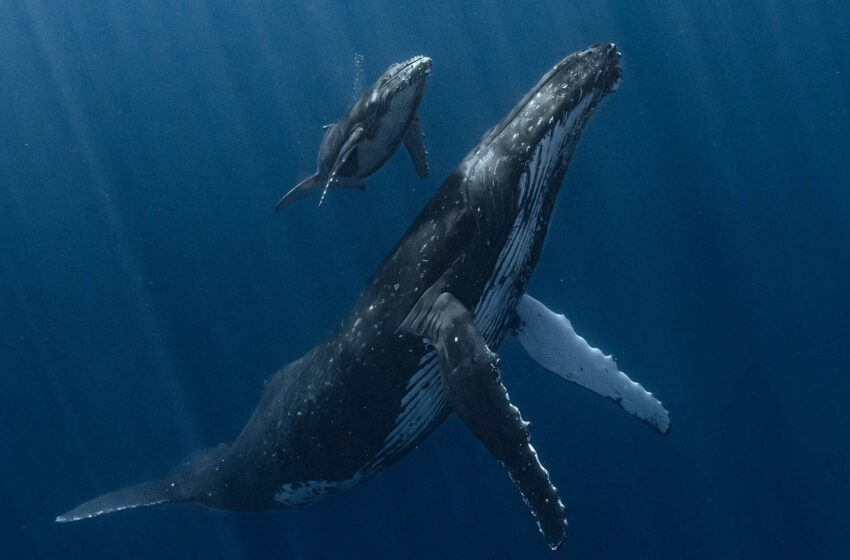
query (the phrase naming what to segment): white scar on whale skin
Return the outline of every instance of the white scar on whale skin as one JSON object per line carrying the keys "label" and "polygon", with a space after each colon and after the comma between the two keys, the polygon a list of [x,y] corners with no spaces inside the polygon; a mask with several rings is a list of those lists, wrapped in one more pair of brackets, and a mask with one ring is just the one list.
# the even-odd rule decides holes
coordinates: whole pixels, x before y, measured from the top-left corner
{"label": "white scar on whale skin", "polygon": [[320,480],[288,483],[283,485],[274,497],[275,501],[285,506],[293,508],[303,508],[313,504],[330,495],[341,493],[353,487],[359,483],[362,477],[355,477],[345,481],[332,481]]}

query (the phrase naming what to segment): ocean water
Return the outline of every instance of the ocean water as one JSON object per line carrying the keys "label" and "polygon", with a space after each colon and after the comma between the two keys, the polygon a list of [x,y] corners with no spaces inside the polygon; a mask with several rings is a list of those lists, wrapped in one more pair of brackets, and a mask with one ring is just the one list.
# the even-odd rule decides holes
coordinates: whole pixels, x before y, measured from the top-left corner
{"label": "ocean water", "polygon": [[[850,316],[850,7],[846,2],[684,1],[449,2],[89,1],[4,0],[0,5],[0,552],[2,558],[748,558],[850,558],[850,421],[848,417]],[[609,403],[542,370],[510,339],[500,349],[505,384],[533,428],[533,441],[567,505],[571,532],[563,551],[550,553],[506,474],[456,418],[451,418],[400,463],[353,490],[300,512],[230,513],[187,507],[135,510],[81,523],[55,525],[54,516],[104,491],[162,475],[182,458],[236,435],[259,398],[264,378],[320,341],[346,313],[378,264],[442,180],[471,148],[558,59],[591,43],[611,41],[623,52],[624,83],[596,110],[574,156],[529,293],[569,317],[580,333],[618,359],[620,367],[660,397],[672,415],[672,432],[660,437]],[[435,62],[420,112],[433,174],[420,181],[403,153],[368,180],[366,192],[331,192],[321,209],[310,198],[275,216],[273,204],[286,189],[313,171],[321,127],[345,113],[357,82],[369,84],[391,63],[419,53]]]}

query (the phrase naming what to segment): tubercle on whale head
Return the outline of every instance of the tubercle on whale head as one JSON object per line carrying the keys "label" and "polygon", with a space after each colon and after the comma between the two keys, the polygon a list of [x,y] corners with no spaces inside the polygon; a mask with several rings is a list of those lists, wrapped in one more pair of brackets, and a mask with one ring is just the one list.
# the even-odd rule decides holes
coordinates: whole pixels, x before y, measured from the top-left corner
{"label": "tubercle on whale head", "polygon": [[397,63],[391,64],[387,69],[380,80],[384,81],[400,77],[418,77],[430,74],[432,66],[432,61],[429,57],[422,55],[417,55],[407,60]]}
{"label": "tubercle on whale head", "polygon": [[[594,45],[565,57],[547,72],[500,123],[486,133],[457,170],[464,178],[467,199],[482,207],[489,205],[498,215],[507,216],[512,202],[518,200],[518,193],[527,186],[548,191],[559,187],[571,155],[586,122],[599,102],[609,93],[617,89],[622,73],[619,63],[621,56],[613,43]],[[533,172],[536,177],[529,183],[529,177]]]}
{"label": "tubercle on whale head", "polygon": [[419,55],[402,62],[390,65],[378,81],[379,89],[383,90],[385,95],[395,93],[412,85],[423,88],[427,77],[430,75],[432,68],[432,60],[428,57],[423,55]]}
{"label": "tubercle on whale head", "polygon": [[[613,43],[593,45],[584,50],[571,54],[556,64],[526,95],[508,116],[498,125],[486,133],[478,149],[496,143],[509,146],[523,146],[527,149],[542,138],[567,115],[579,109],[587,116],[604,96],[618,88],[623,73],[619,64],[621,55]],[[583,119],[577,119],[576,126]]]}

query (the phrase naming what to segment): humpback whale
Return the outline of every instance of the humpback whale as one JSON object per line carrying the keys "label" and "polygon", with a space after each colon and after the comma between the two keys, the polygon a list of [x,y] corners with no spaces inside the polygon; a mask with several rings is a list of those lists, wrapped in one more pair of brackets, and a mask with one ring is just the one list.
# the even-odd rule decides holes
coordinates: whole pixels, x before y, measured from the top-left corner
{"label": "humpback whale", "polygon": [[500,124],[491,129],[447,178],[383,262],[338,331],[269,378],[260,401],[244,428],[231,444],[222,444],[183,464],[161,480],[138,484],[94,499],[56,518],[57,522],[77,521],[124,509],[173,502],[192,502],[231,510],[261,510],[304,507],[359,484],[407,454],[453,412],[505,468],[514,481],[550,547],[556,550],[564,540],[567,525],[565,507],[529,439],[529,425],[511,402],[501,378],[497,350],[505,336],[512,335],[543,368],[610,399],[663,434],[669,429],[669,414],[653,395],[620,371],[616,363],[577,334],[569,321],[524,292],[539,257],[565,172],[585,124],[598,104],[621,80],[620,55],[613,44],[598,44],[564,58],[547,72]]}
{"label": "humpback whale", "polygon": [[324,135],[319,149],[317,172],[302,181],[283,196],[275,206],[278,211],[314,191],[321,190],[321,204],[329,188],[366,188],[362,180],[376,171],[393,155],[402,142],[408,150],[418,176],[425,177],[428,173],[427,154],[417,112],[431,68],[431,59],[424,56],[417,56],[406,61],[390,65],[382,76],[360,96],[342,120],[324,127]]}

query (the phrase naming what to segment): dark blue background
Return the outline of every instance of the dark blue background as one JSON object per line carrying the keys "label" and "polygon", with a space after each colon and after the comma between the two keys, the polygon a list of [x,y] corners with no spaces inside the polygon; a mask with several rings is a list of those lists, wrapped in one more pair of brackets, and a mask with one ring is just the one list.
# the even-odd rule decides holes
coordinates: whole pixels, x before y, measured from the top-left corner
{"label": "dark blue background", "polygon": [[[309,2],[234,1],[66,2],[10,0],[0,4],[0,552],[5,558],[400,558],[553,558],[506,475],[456,419],[451,419],[399,464],[351,492],[299,513],[240,514],[178,508],[134,511],[80,524],[53,525],[54,516],[101,492],[163,474],[182,457],[235,436],[258,399],[264,378],[324,337],[348,309],[379,262],[441,180],[554,61],[595,41],[615,41],[623,52],[624,83],[595,114],[576,152],[530,293],[568,316],[589,341],[616,355],[622,368],[658,395],[672,413],[673,431],[663,438],[604,401],[541,370],[510,340],[501,347],[506,385],[534,428],[533,441],[567,502],[572,534],[562,558],[840,558],[850,556],[848,376],[850,257],[850,10],[846,2],[603,2]],[[390,63],[422,52],[435,60],[422,112],[433,176],[420,182],[403,153],[371,178],[366,192],[333,192],[321,209],[306,200],[278,217],[271,209],[282,192],[312,171],[322,125],[340,117],[351,100],[355,52],[363,55],[367,83]]]}

